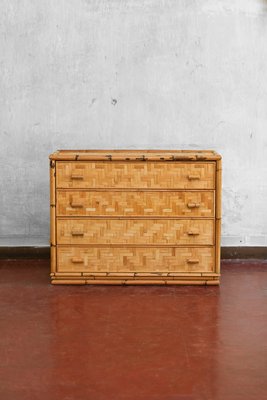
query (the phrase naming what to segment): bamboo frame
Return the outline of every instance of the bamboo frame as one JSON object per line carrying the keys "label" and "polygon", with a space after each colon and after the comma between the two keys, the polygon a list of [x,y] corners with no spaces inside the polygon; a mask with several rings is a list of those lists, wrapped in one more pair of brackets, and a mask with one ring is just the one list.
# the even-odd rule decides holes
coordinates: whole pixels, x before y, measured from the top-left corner
{"label": "bamboo frame", "polygon": [[50,162],[50,245],[51,267],[51,273],[54,273],[56,270],[56,171],[56,163],[53,159]]}
{"label": "bamboo frame", "polygon": [[215,193],[216,193],[215,205],[216,203],[215,218],[215,269],[216,273],[220,274],[220,269],[221,247],[221,227],[222,205],[222,163],[221,159],[216,161],[216,189]]}
{"label": "bamboo frame", "polygon": [[65,279],[61,279],[55,280],[57,279],[52,279],[51,283],[56,285],[59,284],[59,285],[64,284],[71,285],[69,284],[76,285],[82,285],[86,284],[86,281],[84,280],[78,279],[80,280]]}
{"label": "bamboo frame", "polygon": [[51,154],[49,158],[54,160],[69,161],[85,161],[89,160],[94,161],[106,160],[113,161],[182,161],[193,161],[218,160],[221,158],[219,154],[211,150],[201,150],[199,151],[191,150],[119,150],[59,150]]}
{"label": "bamboo frame", "polygon": [[[149,273],[129,273],[125,272],[117,273],[116,272],[110,273],[99,273],[95,272],[89,273],[84,272],[80,273],[66,272],[56,272],[49,274],[55,279],[69,279],[75,278],[79,279],[80,277],[92,280],[95,279],[99,280],[112,279],[116,279],[120,278],[124,280],[132,279],[136,280],[140,279],[141,280],[145,279],[146,280],[155,279],[163,281],[170,280],[188,280],[188,273],[155,273],[154,275]],[[190,273],[190,277],[194,277],[195,280],[218,280],[220,275],[212,272],[210,273]]]}
{"label": "bamboo frame", "polygon": [[[50,155],[50,210],[51,280],[52,284],[68,284],[82,285],[86,284],[107,285],[218,285],[220,276],[220,252],[221,230],[221,203],[222,167],[221,156],[214,151],[206,150],[201,151],[143,150],[61,150]],[[58,247],[57,238],[57,220],[71,219],[75,222],[81,219],[91,222],[95,219],[112,219],[116,220],[123,219],[140,219],[162,219],[213,220],[215,224],[213,245],[208,245],[204,243],[194,244],[189,244],[185,247],[198,249],[213,248],[214,253],[212,271],[202,272],[196,272],[192,269],[186,272],[164,271],[153,272],[139,271],[123,271],[123,265],[118,266],[118,272],[102,271],[83,269],[83,263],[77,264],[77,272],[71,271],[65,268],[58,271],[57,260]],[[83,166],[88,161],[101,161],[110,162],[110,169],[113,163],[119,163],[131,161],[135,163],[154,162],[166,162],[170,170],[175,162],[182,162],[186,164],[204,163],[208,162],[215,164],[214,189],[203,186],[203,180],[207,175],[198,176],[198,179],[189,179],[190,185],[184,189],[157,187],[124,187],[107,188],[95,187],[63,187],[57,188],[56,173],[57,161],[68,163],[83,161]],[[120,216],[116,215],[98,215],[94,216],[84,215],[67,215],[57,216],[56,208],[57,198],[57,190],[63,192],[74,191],[82,193],[111,192],[161,192],[166,191],[173,192],[214,192],[214,215],[208,217],[204,215],[200,216],[178,216],[157,215],[153,214],[149,215]],[[148,244],[144,243],[133,244],[129,240],[129,244],[121,243],[120,248],[134,247],[139,248],[149,247],[166,248],[171,247],[184,248],[183,244],[160,244],[156,242]],[[81,245],[66,243],[60,246],[62,248],[79,247],[100,249],[104,247],[115,248],[119,245],[111,242],[107,244],[98,244],[93,242]],[[80,253],[75,255],[80,257]]]}
{"label": "bamboo frame", "polygon": [[219,285],[219,280],[192,280],[194,279],[186,280],[154,280],[156,281],[148,280],[139,280],[131,279],[125,280],[111,279],[113,280],[105,279],[99,280],[95,279],[87,280],[81,279],[77,280],[71,279],[53,279],[51,283],[53,284],[82,285],[88,284],[89,285],[162,285],[203,285]]}

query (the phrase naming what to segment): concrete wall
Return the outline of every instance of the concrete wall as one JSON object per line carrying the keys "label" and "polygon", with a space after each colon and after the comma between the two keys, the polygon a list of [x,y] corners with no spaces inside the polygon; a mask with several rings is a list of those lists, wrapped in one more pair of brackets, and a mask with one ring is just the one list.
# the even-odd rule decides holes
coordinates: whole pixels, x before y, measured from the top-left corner
{"label": "concrete wall", "polygon": [[0,165],[1,169],[0,180],[1,189],[0,204],[0,245],[47,245],[49,241],[49,178],[48,155],[56,149],[71,148],[119,148],[214,149],[223,154],[223,245],[267,245],[267,18],[267,1],[261,0],[49,0],[42,1],[22,0],[2,0],[0,18],[0,81]]}

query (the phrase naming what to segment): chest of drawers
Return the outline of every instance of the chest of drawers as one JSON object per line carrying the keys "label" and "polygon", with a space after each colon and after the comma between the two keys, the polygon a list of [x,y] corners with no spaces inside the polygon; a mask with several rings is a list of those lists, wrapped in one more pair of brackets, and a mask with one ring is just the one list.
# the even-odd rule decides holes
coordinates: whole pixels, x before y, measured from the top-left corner
{"label": "chest of drawers", "polygon": [[50,227],[51,249],[51,283],[56,284],[191,284],[212,285],[219,284],[220,270],[221,189],[221,157],[213,151],[103,150],[60,150],[50,155]]}

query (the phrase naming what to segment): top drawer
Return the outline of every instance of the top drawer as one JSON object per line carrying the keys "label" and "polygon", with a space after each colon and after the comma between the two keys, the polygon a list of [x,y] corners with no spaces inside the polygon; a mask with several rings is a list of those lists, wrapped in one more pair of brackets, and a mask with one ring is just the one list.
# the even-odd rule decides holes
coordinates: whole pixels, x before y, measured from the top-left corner
{"label": "top drawer", "polygon": [[92,162],[88,161],[84,162],[80,161],[66,162],[56,161],[56,182],[58,188],[116,188],[120,189],[131,188],[149,189],[153,188],[158,189],[215,189],[215,162],[117,162],[103,161]]}

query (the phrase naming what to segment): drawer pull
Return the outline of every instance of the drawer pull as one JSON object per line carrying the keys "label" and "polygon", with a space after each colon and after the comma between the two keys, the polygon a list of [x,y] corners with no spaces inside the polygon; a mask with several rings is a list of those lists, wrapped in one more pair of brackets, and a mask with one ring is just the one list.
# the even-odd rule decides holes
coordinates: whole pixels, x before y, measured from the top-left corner
{"label": "drawer pull", "polygon": [[200,207],[200,203],[188,203],[187,206],[189,208],[199,208]]}
{"label": "drawer pull", "polygon": [[199,231],[198,231],[191,230],[186,233],[190,236],[195,236],[199,235]]}
{"label": "drawer pull", "polygon": [[71,202],[70,205],[72,208],[83,208],[83,204],[79,203]]}
{"label": "drawer pull", "polygon": [[76,231],[74,229],[71,233],[72,236],[84,236],[84,233],[81,231]]}
{"label": "drawer pull", "polygon": [[188,180],[199,180],[200,178],[200,176],[199,175],[195,175],[191,174],[193,175],[188,175]]}
{"label": "drawer pull", "polygon": [[82,258],[74,257],[72,259],[71,257],[71,262],[74,263],[83,263],[84,261]]}
{"label": "drawer pull", "polygon": [[187,263],[191,264],[195,264],[199,263],[199,259],[187,259]]}
{"label": "drawer pull", "polygon": [[74,173],[71,175],[71,179],[74,180],[83,180],[84,179],[83,175],[75,174]]}

